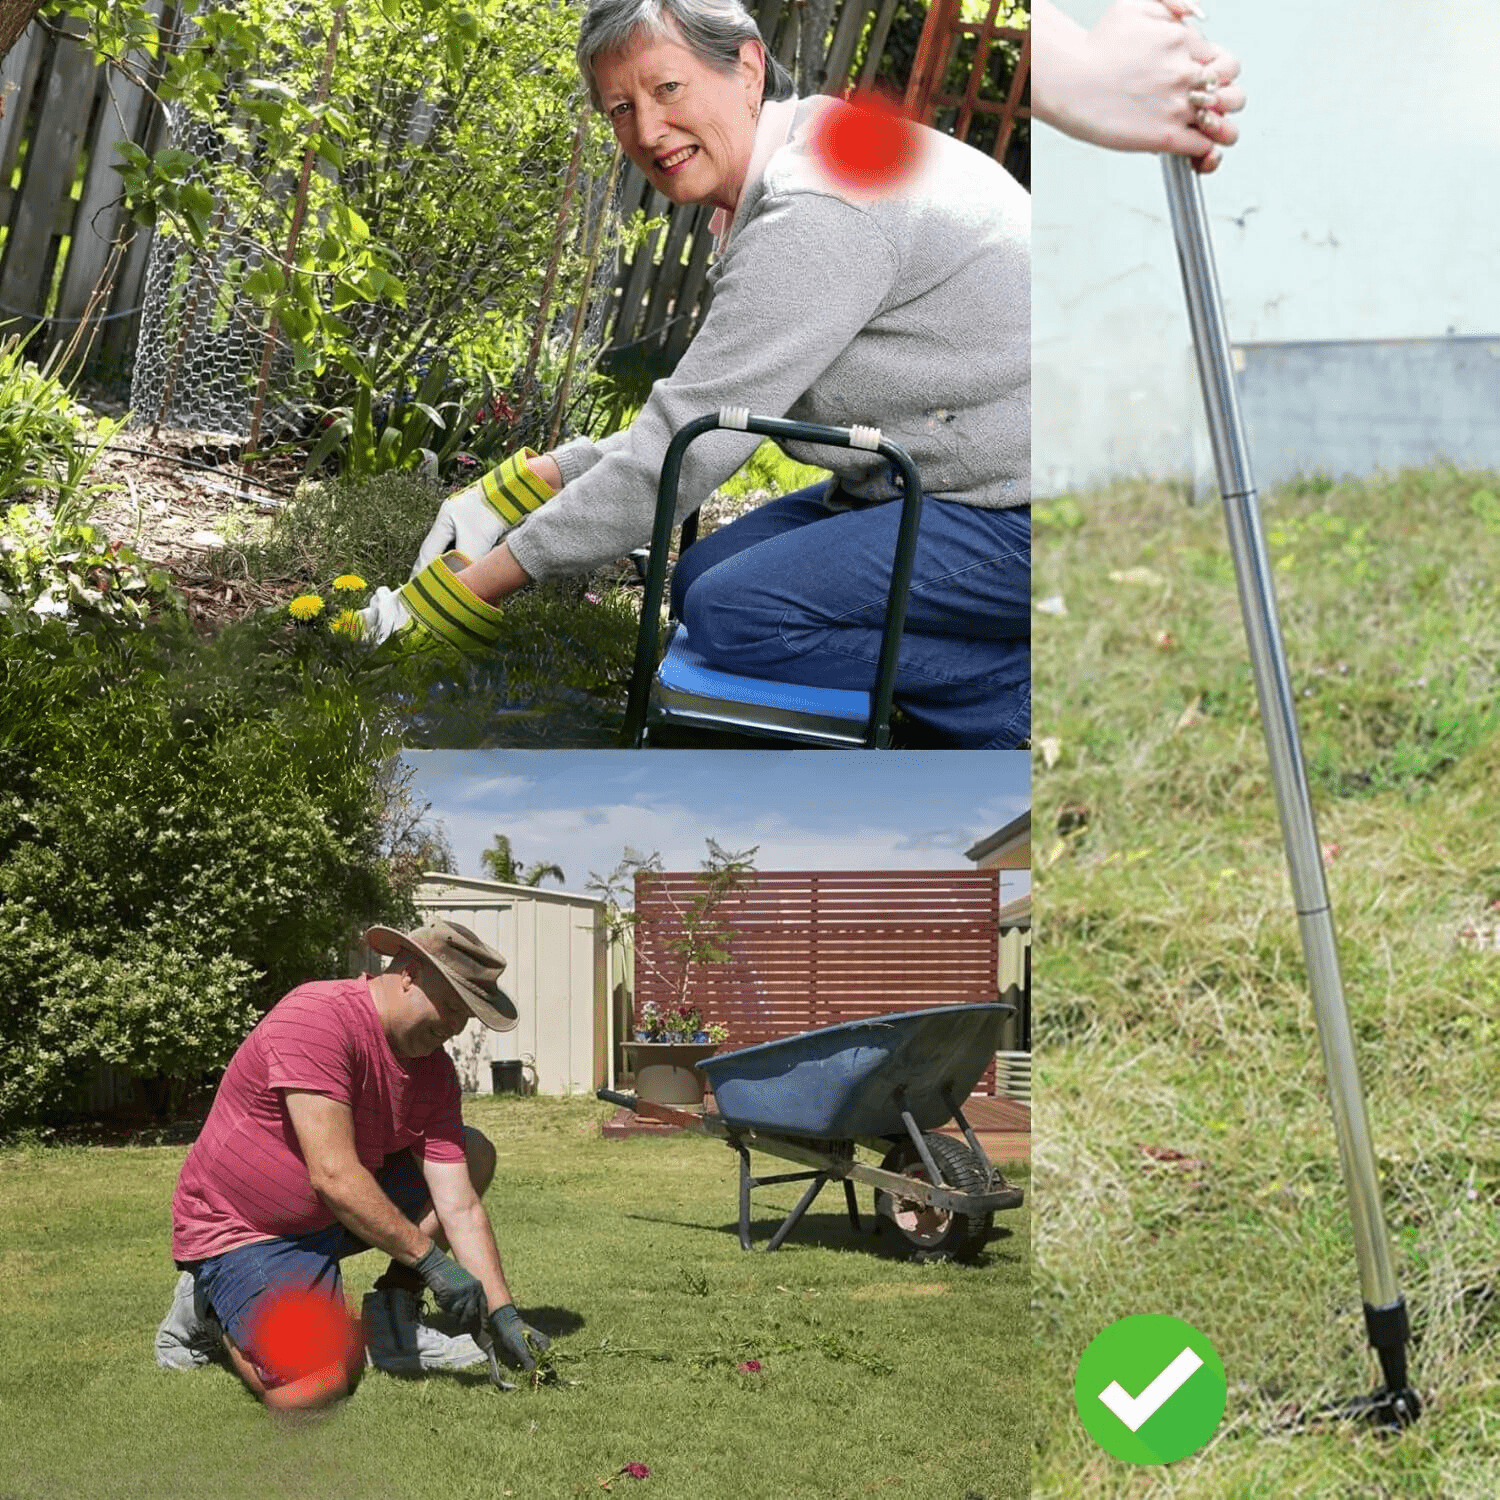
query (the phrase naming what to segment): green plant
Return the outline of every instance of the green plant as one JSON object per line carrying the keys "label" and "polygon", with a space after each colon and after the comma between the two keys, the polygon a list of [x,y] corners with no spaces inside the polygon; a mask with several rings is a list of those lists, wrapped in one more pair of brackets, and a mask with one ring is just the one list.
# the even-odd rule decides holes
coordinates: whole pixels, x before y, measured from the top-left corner
{"label": "green plant", "polygon": [[[647,964],[653,978],[664,985],[670,998],[664,1007],[645,1000],[637,1018],[637,1031],[658,1032],[652,1039],[685,1033],[690,1040],[695,1033],[709,1030],[698,1007],[690,1000],[693,983],[701,966],[727,963],[736,932],[725,919],[724,905],[754,877],[756,847],[738,852],[726,851],[711,836],[691,895],[681,900],[664,885],[669,914],[660,920],[654,945],[665,956],[658,961],[638,938],[633,943],[637,965]],[[598,892],[605,903],[607,929],[612,942],[634,932],[644,920],[639,910],[624,904],[633,897],[638,905],[642,891],[664,872],[659,853],[643,854],[627,847],[613,870],[603,877],[591,872],[587,889]],[[728,1034],[715,1025],[713,1040],[720,1041]]]}
{"label": "green plant", "polygon": [[339,478],[302,484],[293,499],[276,513],[267,531],[256,539],[211,555],[212,567],[229,577],[247,577],[264,582],[300,582],[316,585],[341,574],[355,574],[375,584],[393,585],[406,577],[442,499],[432,485],[415,474],[387,473],[367,478]]}
{"label": "green plant", "polygon": [[97,1066],[107,1061],[166,1090],[224,1064],[253,1016],[295,983],[340,969],[360,921],[408,915],[385,864],[382,764],[397,745],[377,697],[353,671],[338,641],[320,642],[274,618],[256,619],[202,642],[179,616],[133,631],[20,614],[0,616],[0,945],[0,1122],[56,1118]]}
{"label": "green plant", "polygon": [[127,544],[104,541],[94,526],[59,522],[37,506],[13,505],[0,520],[0,610],[26,610],[38,615],[91,616],[141,624],[157,610],[181,608],[181,598],[165,571],[144,562]]}
{"label": "green plant", "polygon": [[725,1026],[707,1021],[699,1006],[685,1003],[661,1008],[655,1001],[649,1000],[642,1005],[636,1018],[635,1039],[639,1041],[662,1042],[711,1042],[717,1045],[725,1041],[728,1034]]}
{"label": "green plant", "polygon": [[50,366],[42,370],[24,357],[26,339],[15,335],[0,341],[0,501],[20,497],[47,505],[51,521],[63,529],[85,522],[106,486],[88,485],[86,480],[100,452],[122,424],[103,417],[91,428],[88,412],[76,404],[69,391]]}
{"label": "green plant", "polygon": [[776,496],[785,495],[828,478],[828,471],[790,459],[774,442],[767,440],[762,442],[748,461],[727,481],[719,487],[718,494],[724,497],[740,498],[767,491]]}
{"label": "green plant", "polygon": [[499,882],[537,887],[550,875],[561,884],[565,882],[565,875],[560,866],[554,863],[540,861],[524,866],[515,858],[509,837],[501,832],[493,836],[491,847],[481,851],[480,862],[491,878]]}
{"label": "green plant", "polygon": [[[520,0],[428,0],[404,8],[379,0],[347,0],[311,31],[307,11],[268,0],[194,11],[192,21],[161,37],[149,0],[112,4],[71,4],[97,54],[149,86],[153,80],[134,61],[144,53],[163,57],[158,96],[211,128],[220,150],[213,162],[175,146],[151,154],[125,144],[117,167],[136,218],[177,239],[218,280],[215,255],[227,241],[255,246],[223,289],[224,303],[286,341],[307,393],[348,420],[355,472],[379,471],[390,458],[372,419],[381,396],[424,383],[411,377],[433,351],[462,349],[495,318],[545,328],[558,307],[584,296],[589,246],[609,237],[601,226],[580,233],[585,204],[602,226],[608,207],[593,202],[612,147],[597,120],[580,137],[579,172],[571,171],[581,96],[571,56],[578,21],[572,7],[523,4]],[[390,441],[411,451],[414,429]],[[557,230],[565,202],[572,206],[562,234]]]}

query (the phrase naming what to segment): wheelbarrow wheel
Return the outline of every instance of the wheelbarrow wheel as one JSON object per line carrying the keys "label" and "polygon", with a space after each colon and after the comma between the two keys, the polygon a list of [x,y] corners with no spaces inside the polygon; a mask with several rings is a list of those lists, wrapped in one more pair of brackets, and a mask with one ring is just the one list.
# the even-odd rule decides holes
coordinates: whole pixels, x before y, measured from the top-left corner
{"label": "wheelbarrow wheel", "polygon": [[[918,1261],[973,1258],[979,1254],[993,1227],[994,1214],[968,1215],[949,1210],[940,1210],[877,1188],[873,1199],[877,1225],[889,1224],[910,1248],[912,1258]],[[965,1192],[979,1194],[988,1191],[989,1178],[976,1156],[965,1144],[943,1134],[924,1133],[924,1141],[941,1176],[941,1184]],[[913,1142],[900,1142],[881,1162],[882,1169],[927,1180],[929,1175]]]}

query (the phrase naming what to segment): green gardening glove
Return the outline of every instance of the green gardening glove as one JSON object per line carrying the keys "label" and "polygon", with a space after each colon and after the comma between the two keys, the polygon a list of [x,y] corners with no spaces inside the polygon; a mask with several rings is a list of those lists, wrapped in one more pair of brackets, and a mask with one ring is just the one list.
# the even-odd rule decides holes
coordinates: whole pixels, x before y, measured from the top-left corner
{"label": "green gardening glove", "polygon": [[468,1329],[483,1325],[487,1314],[486,1298],[480,1282],[454,1260],[435,1245],[413,1266],[443,1310],[456,1319],[460,1327]]}
{"label": "green gardening glove", "polygon": [[549,1348],[551,1340],[547,1336],[524,1322],[513,1303],[507,1303],[490,1314],[488,1324],[498,1353],[510,1368],[533,1372],[537,1364],[531,1349],[542,1353]]}

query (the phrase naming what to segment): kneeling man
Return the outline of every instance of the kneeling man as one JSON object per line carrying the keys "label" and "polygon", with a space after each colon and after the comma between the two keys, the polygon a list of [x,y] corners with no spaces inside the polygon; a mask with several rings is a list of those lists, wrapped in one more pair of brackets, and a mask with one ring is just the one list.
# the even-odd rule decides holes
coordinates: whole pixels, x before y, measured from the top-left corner
{"label": "kneeling man", "polygon": [[[494,1031],[517,1024],[516,1006],[496,983],[506,961],[465,926],[440,921],[408,934],[374,926],[365,941],[393,962],[378,976],[303,984],[278,1001],[239,1047],[220,1084],[203,1130],[186,1158],[172,1202],[172,1254],[181,1273],[171,1309],[156,1336],[156,1358],[164,1368],[190,1368],[225,1355],[252,1391],[277,1408],[319,1403],[353,1390],[359,1366],[288,1381],[256,1349],[256,1321],[269,1291],[316,1291],[342,1304],[341,1259],[374,1246],[392,1259],[363,1305],[370,1364],[398,1374],[476,1364],[487,1358],[482,1342],[514,1368],[531,1369],[548,1340],[521,1320],[509,1292],[491,1225],[479,1199],[493,1176],[496,1152],[486,1137],[461,1122],[459,1077],[443,1046],[474,1016]],[[447,1334],[421,1317],[422,1290],[428,1289],[459,1331]]]}

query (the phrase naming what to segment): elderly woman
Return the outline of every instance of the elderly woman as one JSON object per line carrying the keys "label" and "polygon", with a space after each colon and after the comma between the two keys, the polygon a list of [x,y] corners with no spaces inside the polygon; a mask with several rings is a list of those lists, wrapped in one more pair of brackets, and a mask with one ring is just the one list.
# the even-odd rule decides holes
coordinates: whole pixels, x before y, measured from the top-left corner
{"label": "elderly woman", "polygon": [[[476,650],[497,637],[500,601],[530,580],[586,571],[648,541],[660,467],[671,435],[689,420],[725,406],[831,424],[876,426],[912,454],[926,492],[895,695],[925,743],[958,748],[1014,747],[1029,736],[1029,197],[996,162],[947,136],[913,125],[917,162],[902,182],[876,189],[848,184],[821,145],[820,124],[847,105],[823,96],[799,100],[739,0],[591,0],[576,53],[584,79],[625,154],[671,202],[714,204],[718,246],[711,309],[672,376],[658,383],[632,426],[600,441],[576,438],[544,456],[522,453],[443,505],[408,585],[380,593],[366,614],[371,637],[424,628]],[[786,445],[792,456],[833,469],[833,480],[761,506],[687,550],[675,571],[674,601],[696,647],[723,671],[827,687],[867,689],[873,680],[899,513],[899,483],[877,454]],[[680,485],[679,520],[749,459],[756,437],[717,430],[689,447]]]}

